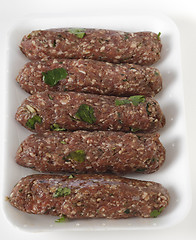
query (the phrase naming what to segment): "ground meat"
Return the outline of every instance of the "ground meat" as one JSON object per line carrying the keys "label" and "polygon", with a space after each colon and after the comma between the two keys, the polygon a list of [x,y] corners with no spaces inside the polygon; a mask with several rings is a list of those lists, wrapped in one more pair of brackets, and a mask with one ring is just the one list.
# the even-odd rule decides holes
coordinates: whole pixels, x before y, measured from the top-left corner
{"label": "ground meat", "polygon": [[20,45],[21,50],[29,59],[34,60],[39,59],[46,60],[49,58],[53,58],[90,59],[118,63],[133,63],[141,65],[150,65],[158,61],[160,58],[161,47],[162,47],[159,35],[151,32],[140,32],[132,33],[99,29],[85,29],[82,35],[77,34],[73,29],[52,29],[50,30],[42,30],[34,31],[23,37],[22,41]]}
{"label": "ground meat", "polygon": [[19,107],[15,116],[16,120],[28,129],[38,133],[48,131],[83,130],[108,130],[139,133],[155,132],[164,126],[165,122],[165,118],[158,103],[152,98],[140,96],[134,96],[130,98],[122,98],[111,96],[105,96],[71,92],[65,92],[63,93],[46,91],[44,92],[35,94],[25,99],[21,106]]}
{"label": "ground meat", "polygon": [[33,175],[22,178],[15,186],[10,195],[9,200],[12,205],[22,211],[33,214],[46,214],[64,216],[71,219],[94,218],[113,218],[146,217],[144,218],[157,217],[169,203],[169,195],[166,189],[158,183],[147,181],[143,181],[125,178],[112,175],[72,175],[68,176],[54,175],[41,175]]}
{"label": "ground meat", "polygon": [[116,173],[123,173],[123,174],[132,172],[149,173],[156,172],[163,163],[165,159],[165,150],[160,141],[159,140],[159,134],[153,134],[138,136],[132,133],[93,131],[95,132],[77,131],[75,132],[47,132],[42,135],[34,134],[30,135],[27,139],[23,141],[18,149],[16,156],[16,162],[22,166],[32,168],[35,170],[43,172],[63,172],[86,173],[103,173],[107,172]]}
{"label": "ground meat", "polygon": [[[53,59],[45,62],[37,61],[28,62],[19,73],[16,80],[24,90],[31,94],[47,90],[63,92],[66,90],[70,91],[81,92],[105,95],[128,96],[140,94],[147,96],[153,96],[162,89],[162,81],[160,73],[157,68],[147,67],[131,64],[115,64],[92,60],[58,59]],[[55,69],[60,70],[62,68],[66,69],[68,75],[53,86],[43,80],[44,78],[42,74]]]}

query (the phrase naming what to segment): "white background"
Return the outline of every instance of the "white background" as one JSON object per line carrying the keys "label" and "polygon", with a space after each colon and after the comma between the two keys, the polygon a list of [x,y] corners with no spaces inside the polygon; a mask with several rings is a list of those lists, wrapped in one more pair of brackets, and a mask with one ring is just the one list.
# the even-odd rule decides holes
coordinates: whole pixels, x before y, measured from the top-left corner
{"label": "white background", "polygon": [[[196,80],[195,72],[196,64],[196,5],[194,0],[146,0],[137,0],[101,1],[103,0],[95,1],[55,0],[51,1],[39,0],[28,1],[20,0],[15,1],[8,0],[4,1],[0,0],[0,24],[2,27],[4,23],[9,26],[15,21],[27,15],[34,14],[44,15],[49,14],[53,15],[79,12],[84,14],[90,12],[97,15],[107,14],[127,14],[133,12],[134,10],[144,12],[146,11],[165,14],[172,18],[179,28],[181,37],[182,61],[185,101],[188,138],[189,154],[190,170],[192,189],[192,206],[190,212],[180,224],[164,230],[138,231],[101,232],[61,232],[39,233],[29,233],[21,231],[13,227],[6,219],[1,206],[0,211],[0,221],[1,239],[14,239],[18,240],[45,239],[86,239],[126,239],[164,239],[196,239],[196,226],[195,222],[196,208],[195,204],[196,200],[196,177],[195,173],[196,165],[195,158],[196,108],[195,100]],[[5,101],[4,80],[2,77],[0,91],[2,113],[5,108]],[[0,130],[2,136],[4,129],[4,113],[1,117],[1,126]],[[0,32],[0,46],[2,50],[5,45],[1,37],[1,30]],[[4,59],[0,56],[1,70],[4,66]],[[1,157],[3,152],[4,149],[1,149]],[[1,136],[1,146],[3,141]],[[0,187],[2,188],[2,178]],[[4,200],[2,195],[0,200]],[[5,159],[1,158],[1,162]]]}

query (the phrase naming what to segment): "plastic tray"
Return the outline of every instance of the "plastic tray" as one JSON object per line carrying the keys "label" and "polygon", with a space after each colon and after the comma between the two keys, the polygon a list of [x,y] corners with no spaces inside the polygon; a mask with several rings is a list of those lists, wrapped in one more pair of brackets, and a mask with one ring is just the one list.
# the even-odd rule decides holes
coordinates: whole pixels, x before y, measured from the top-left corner
{"label": "plastic tray", "polygon": [[15,121],[14,116],[17,108],[28,94],[21,90],[15,79],[19,71],[28,60],[20,51],[18,46],[23,36],[33,30],[41,29],[65,27],[102,28],[134,32],[135,31],[146,31],[161,32],[161,38],[163,46],[161,59],[155,66],[161,71],[163,79],[163,90],[155,97],[159,102],[166,117],[166,126],[160,132],[161,136],[161,140],[166,149],[166,162],[158,172],[151,174],[136,174],[128,175],[128,177],[159,182],[165,186],[169,190],[171,198],[170,204],[158,218],[148,219],[134,218],[119,220],[96,219],[88,220],[71,220],[65,223],[55,223],[56,217],[48,216],[32,215],[21,212],[13,207],[6,200],[3,207],[7,217],[12,224],[27,231],[84,230],[117,230],[154,229],[169,227],[181,221],[187,214],[191,204],[190,184],[188,170],[188,163],[185,122],[185,116],[182,79],[179,32],[175,24],[167,16],[145,15],[134,14],[122,16],[74,16],[42,17],[29,17],[25,19],[16,21],[9,29],[6,36],[7,52],[6,70],[7,92],[7,103],[6,112],[7,116],[6,137],[6,148],[4,161],[4,195],[8,197],[13,187],[20,178],[27,175],[35,173],[35,171],[21,167],[16,164],[14,159],[16,151],[19,145],[30,133]]}

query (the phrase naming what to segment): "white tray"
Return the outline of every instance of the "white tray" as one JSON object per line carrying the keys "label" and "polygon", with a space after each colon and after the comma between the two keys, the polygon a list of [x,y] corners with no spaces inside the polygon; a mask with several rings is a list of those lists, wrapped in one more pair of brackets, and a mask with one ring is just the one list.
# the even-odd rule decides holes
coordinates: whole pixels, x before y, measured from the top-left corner
{"label": "white tray", "polygon": [[148,219],[133,218],[124,220],[108,220],[104,219],[82,220],[71,220],[65,223],[54,223],[57,217],[45,216],[31,215],[21,212],[10,205],[9,202],[4,202],[4,210],[7,217],[12,224],[24,230],[28,231],[83,230],[119,230],[152,229],[164,228],[171,226],[181,221],[187,214],[191,204],[190,185],[188,171],[188,163],[185,121],[185,117],[181,66],[179,33],[175,25],[169,18],[164,16],[131,14],[130,16],[74,16],[42,17],[29,17],[26,19],[16,21],[7,32],[7,59],[6,63],[7,99],[7,106],[6,147],[4,162],[4,195],[8,196],[16,182],[22,177],[36,172],[30,169],[24,168],[16,164],[14,159],[16,150],[23,139],[24,139],[31,133],[21,126],[13,119],[17,108],[28,94],[21,90],[15,79],[19,71],[28,60],[23,55],[19,50],[18,46],[23,36],[33,30],[62,27],[102,28],[134,32],[135,31],[146,31],[161,32],[161,38],[163,46],[161,59],[155,66],[160,69],[163,79],[163,90],[156,97],[160,104],[166,117],[166,126],[160,131],[161,135],[161,140],[166,149],[166,162],[158,172],[151,174],[133,174],[127,176],[139,179],[157,181],[164,185],[169,191],[171,198],[170,204],[158,218]]}

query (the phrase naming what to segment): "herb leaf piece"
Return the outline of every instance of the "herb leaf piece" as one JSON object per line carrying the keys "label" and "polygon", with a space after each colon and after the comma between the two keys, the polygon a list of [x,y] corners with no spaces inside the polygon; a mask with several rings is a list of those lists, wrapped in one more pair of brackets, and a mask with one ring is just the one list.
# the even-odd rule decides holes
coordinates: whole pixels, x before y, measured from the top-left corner
{"label": "herb leaf piece", "polygon": [[52,100],[53,100],[53,98],[49,93],[48,95],[49,99]]}
{"label": "herb leaf piece", "polygon": [[157,35],[157,39],[160,40],[161,33],[160,31]]}
{"label": "herb leaf piece", "polygon": [[143,95],[135,95],[137,96],[133,96],[129,97],[129,100],[134,104],[132,105],[136,106],[140,103],[145,102],[146,99],[145,98]]}
{"label": "herb leaf piece", "polygon": [[132,103],[135,107],[136,106],[140,103],[145,102],[146,99],[145,98],[143,95],[135,95],[137,96],[132,96],[126,99],[116,99],[115,101],[115,105],[118,106]]}
{"label": "herb leaf piece", "polygon": [[136,172],[144,172],[148,169],[144,168],[138,168],[137,167]]}
{"label": "herb leaf piece", "polygon": [[150,113],[149,108],[151,104],[148,102],[147,101],[146,107],[146,111],[148,116],[150,116],[151,112]]}
{"label": "herb leaf piece", "polygon": [[126,209],[124,212],[124,213],[129,214],[130,213],[130,209]]}
{"label": "herb leaf piece", "polygon": [[130,131],[133,133],[140,131],[140,129],[139,128],[135,128],[129,127]]}
{"label": "herb leaf piece", "polygon": [[51,125],[50,128],[51,131],[66,131],[68,130],[64,128],[60,128],[59,124],[54,123],[54,124]]}
{"label": "herb leaf piece", "polygon": [[69,175],[68,179],[71,179],[75,177],[75,176],[71,174],[72,175]]}
{"label": "herb leaf piece", "polygon": [[124,40],[125,40],[129,39],[129,35],[130,34],[126,33],[124,35]]}
{"label": "herb leaf piece", "polygon": [[34,115],[33,117],[27,120],[26,125],[28,127],[31,129],[35,129],[35,123],[39,123],[39,125],[42,121],[42,118],[38,115]]}
{"label": "herb leaf piece", "polygon": [[81,104],[79,108],[75,115],[76,119],[83,121],[87,123],[92,124],[96,122],[96,119],[94,115],[94,109],[90,106],[86,104]]}
{"label": "herb leaf piece", "polygon": [[59,223],[64,222],[68,221],[67,220],[66,216],[64,215],[63,214],[60,218],[55,220],[55,222]]}
{"label": "herb leaf piece", "polygon": [[84,151],[82,150],[78,150],[70,152],[68,156],[65,158],[69,159],[74,160],[80,163],[84,162],[85,160],[86,155]]}
{"label": "herb leaf piece", "polygon": [[128,104],[130,104],[130,100],[129,99],[125,99],[121,100],[120,99],[116,99],[115,101],[115,105],[118,106]]}
{"label": "herb leaf piece", "polygon": [[55,68],[57,69],[50,70],[46,72],[42,72],[43,80],[46,84],[50,86],[54,86],[61,80],[66,78],[68,74],[66,70],[67,69],[61,68]]}
{"label": "herb leaf piece", "polygon": [[72,28],[68,30],[69,32],[75,35],[75,36],[79,38],[83,38],[84,37],[86,33],[85,34],[85,29],[80,29]]}
{"label": "herb leaf piece", "polygon": [[150,217],[156,218],[156,217],[160,215],[164,208],[165,207],[162,207],[158,210],[154,210],[150,213]]}
{"label": "herb leaf piece", "polygon": [[53,197],[55,198],[58,197],[66,196],[71,194],[71,189],[70,189],[66,187],[62,188],[64,187],[61,187],[57,188],[55,193],[53,193]]}

